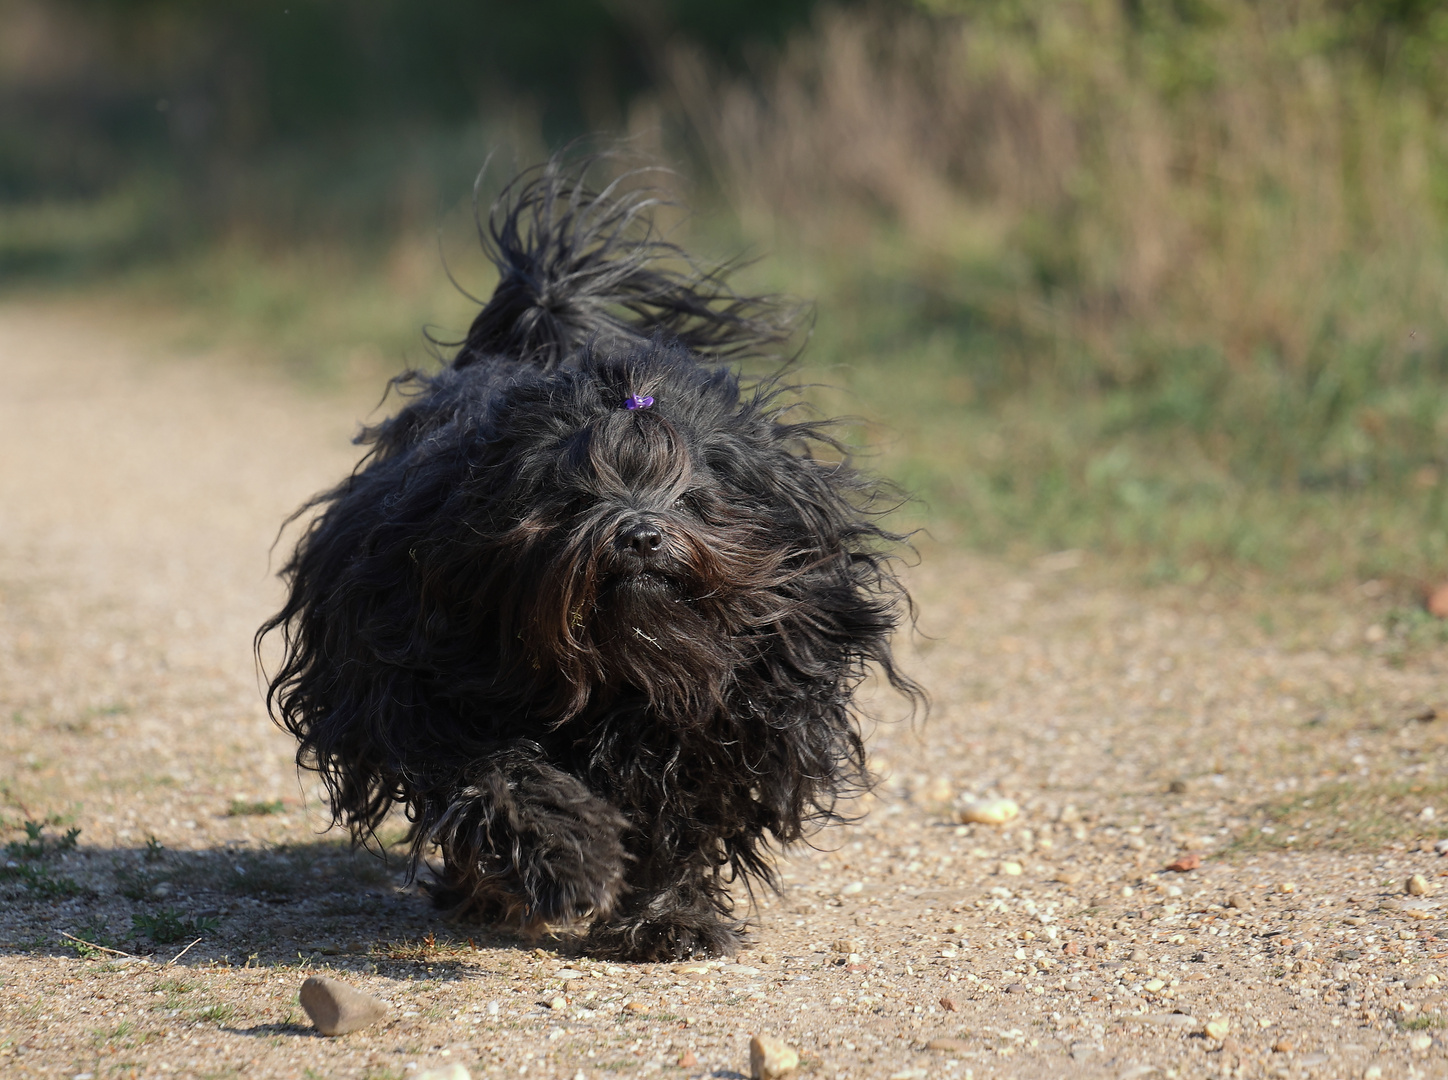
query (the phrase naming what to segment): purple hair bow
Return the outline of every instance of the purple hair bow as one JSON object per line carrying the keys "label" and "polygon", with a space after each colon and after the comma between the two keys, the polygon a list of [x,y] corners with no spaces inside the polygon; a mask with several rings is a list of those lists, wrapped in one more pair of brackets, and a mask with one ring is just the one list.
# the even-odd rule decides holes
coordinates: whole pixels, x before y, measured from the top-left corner
{"label": "purple hair bow", "polygon": [[625,408],[629,410],[635,410],[646,409],[653,405],[655,400],[652,396],[642,396],[634,394],[628,397],[624,403]]}

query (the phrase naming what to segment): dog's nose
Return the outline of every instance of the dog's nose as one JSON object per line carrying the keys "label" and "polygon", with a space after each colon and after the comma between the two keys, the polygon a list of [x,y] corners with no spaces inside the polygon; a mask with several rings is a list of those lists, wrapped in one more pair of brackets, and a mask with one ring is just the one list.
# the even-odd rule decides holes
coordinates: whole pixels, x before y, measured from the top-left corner
{"label": "dog's nose", "polygon": [[651,524],[643,523],[633,527],[626,532],[623,538],[623,543],[641,558],[648,558],[658,553],[663,546],[663,535],[657,527]]}

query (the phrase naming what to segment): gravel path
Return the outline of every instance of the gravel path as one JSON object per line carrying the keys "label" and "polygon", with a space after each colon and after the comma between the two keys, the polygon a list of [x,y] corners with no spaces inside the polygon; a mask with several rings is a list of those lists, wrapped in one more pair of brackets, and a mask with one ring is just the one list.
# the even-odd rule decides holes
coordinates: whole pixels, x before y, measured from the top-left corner
{"label": "gravel path", "polygon": [[[748,1072],[751,1035],[776,1035],[800,1051],[802,1076],[894,1078],[1233,1076],[1448,1076],[1441,1012],[1448,991],[1445,863],[1433,850],[1448,818],[1443,636],[1401,596],[1374,583],[1333,597],[1272,596],[1238,587],[1146,591],[1117,585],[1067,552],[1022,570],[928,548],[913,578],[924,633],[905,653],[935,704],[926,724],[884,724],[871,741],[884,780],[857,826],[832,830],[784,862],[787,894],[760,902],[754,944],[733,963],[618,966],[571,955],[564,941],[527,942],[440,922],[395,871],[329,835],[311,782],[297,780],[288,741],[265,720],[250,653],[251,631],[278,601],[268,550],[284,514],[353,463],[348,437],[375,400],[376,386],[306,391],[244,360],[147,347],[155,329],[69,306],[0,306],[0,840],[11,842],[0,872],[0,1074],[7,1076],[413,1077],[457,1063],[476,1077],[731,1076]],[[297,1003],[303,978],[326,972],[386,1001],[391,1019],[335,1040],[316,1035]],[[961,824],[973,799],[1013,799],[1021,814],[1003,825]]]}

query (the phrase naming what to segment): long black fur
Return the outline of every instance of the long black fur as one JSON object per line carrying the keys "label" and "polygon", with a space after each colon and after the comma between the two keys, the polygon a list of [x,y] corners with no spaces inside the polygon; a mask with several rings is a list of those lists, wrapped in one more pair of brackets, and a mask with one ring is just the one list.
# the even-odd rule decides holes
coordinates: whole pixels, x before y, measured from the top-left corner
{"label": "long black fur", "polygon": [[[615,186],[596,192],[558,159],[515,179],[493,207],[484,238],[501,280],[449,366],[394,380],[409,400],[396,415],[358,436],[370,449],[352,475],[298,512],[317,511],[283,572],[290,596],[257,637],[280,630],[284,655],[267,694],[274,716],[300,740],[298,763],[321,773],[336,820],[362,839],[399,803],[410,817],[413,866],[435,848],[441,857],[436,899],[457,914],[534,930],[551,923],[591,923],[583,946],[598,956],[643,960],[734,952],[741,933],[726,886],[734,879],[775,884],[768,841],[786,845],[836,814],[837,799],[870,783],[852,695],[872,666],[912,699],[920,692],[893,662],[889,638],[909,606],[887,558],[900,539],[878,525],[878,486],[847,465],[824,424],[790,418],[791,389],[771,378],[748,390],[726,362],[770,357],[790,335],[789,310],[771,299],[743,298],[657,236],[648,220],[653,196]],[[625,409],[629,396],[652,396],[651,408]]]}

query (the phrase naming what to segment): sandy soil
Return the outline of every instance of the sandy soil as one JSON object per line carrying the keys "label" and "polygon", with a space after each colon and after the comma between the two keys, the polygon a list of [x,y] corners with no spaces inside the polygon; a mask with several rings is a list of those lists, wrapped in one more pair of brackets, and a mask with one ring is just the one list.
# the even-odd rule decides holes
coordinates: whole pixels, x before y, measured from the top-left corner
{"label": "sandy soil", "polygon": [[[6,1076],[407,1077],[459,1063],[475,1077],[729,1076],[747,1072],[750,1035],[772,1033],[800,1050],[803,1076],[895,1078],[1231,1076],[1448,1076],[1442,1026],[1448,941],[1438,890],[1448,866],[1432,850],[1448,808],[1443,650],[1399,596],[1374,584],[1333,597],[1274,597],[1231,587],[1150,591],[1121,587],[1068,553],[1023,570],[929,549],[913,578],[924,635],[904,651],[935,703],[928,723],[882,725],[871,741],[884,780],[860,825],[832,830],[784,862],[787,894],[761,902],[753,946],[731,963],[619,966],[573,956],[563,940],[528,942],[442,923],[395,872],[329,835],[313,784],[296,776],[288,742],[264,717],[250,650],[251,632],[278,601],[268,553],[281,518],[353,463],[348,438],[378,388],[305,390],[242,360],[159,347],[146,327],[66,307],[0,308],[0,802],[7,852],[0,866],[0,1073]],[[318,1037],[296,1003],[301,979],[324,969],[390,1004],[388,1022],[338,1039]],[[959,823],[963,806],[985,796],[1013,798],[1022,813],[1004,826]],[[1165,869],[1194,852],[1199,869]]]}

